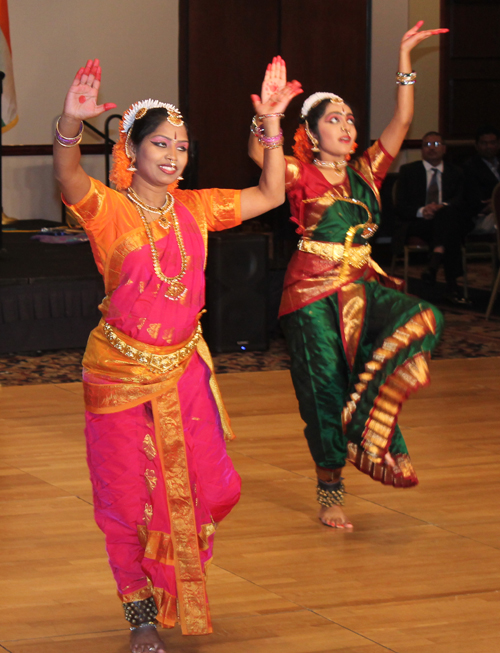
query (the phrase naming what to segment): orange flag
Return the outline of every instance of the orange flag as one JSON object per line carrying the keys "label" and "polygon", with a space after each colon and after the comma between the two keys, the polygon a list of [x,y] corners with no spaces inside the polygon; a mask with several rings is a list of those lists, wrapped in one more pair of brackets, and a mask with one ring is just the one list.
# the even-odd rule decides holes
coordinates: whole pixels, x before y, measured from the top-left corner
{"label": "orange flag", "polygon": [[6,74],[3,83],[2,108],[1,119],[1,127],[3,133],[15,126],[18,120],[14,81],[12,59],[12,53],[10,37],[8,10],[7,0],[0,0],[0,70]]}

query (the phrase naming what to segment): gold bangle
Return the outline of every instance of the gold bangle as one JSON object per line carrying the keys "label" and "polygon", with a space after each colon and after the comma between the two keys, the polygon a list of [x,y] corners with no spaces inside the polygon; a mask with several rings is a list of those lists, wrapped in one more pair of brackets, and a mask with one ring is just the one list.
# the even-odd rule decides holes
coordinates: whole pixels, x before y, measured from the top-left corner
{"label": "gold bangle", "polygon": [[83,121],[80,122],[80,126],[78,134],[74,137],[66,137],[62,135],[59,129],[59,123],[61,115],[56,122],[55,135],[57,141],[61,146],[66,147],[73,147],[77,145],[81,142],[83,136],[84,126]]}

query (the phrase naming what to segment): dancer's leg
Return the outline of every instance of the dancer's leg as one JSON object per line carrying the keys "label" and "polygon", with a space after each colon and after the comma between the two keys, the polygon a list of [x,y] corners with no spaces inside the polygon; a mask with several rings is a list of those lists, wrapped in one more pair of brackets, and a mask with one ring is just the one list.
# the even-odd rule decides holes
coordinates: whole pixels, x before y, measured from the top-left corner
{"label": "dancer's leg", "polygon": [[316,467],[319,488],[318,497],[321,503],[320,518],[327,525],[352,528],[340,505],[324,505],[332,502],[325,498],[330,489],[339,490],[341,475],[347,452],[347,442],[342,429],[342,411],[345,401],[349,371],[344,353],[339,323],[337,297],[333,295],[317,301],[282,318],[282,324],[291,358],[291,374],[299,404],[300,415],[306,424],[304,432]]}

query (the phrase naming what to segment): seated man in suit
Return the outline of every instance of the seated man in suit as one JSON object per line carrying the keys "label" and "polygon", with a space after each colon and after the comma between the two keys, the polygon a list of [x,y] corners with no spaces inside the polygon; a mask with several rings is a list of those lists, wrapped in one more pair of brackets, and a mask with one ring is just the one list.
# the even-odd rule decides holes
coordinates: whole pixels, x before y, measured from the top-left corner
{"label": "seated man in suit", "polygon": [[447,287],[447,298],[456,303],[465,303],[459,292],[456,278],[462,274],[461,255],[461,242],[465,232],[462,213],[462,188],[463,180],[461,171],[454,166],[442,161],[447,149],[439,132],[432,131],[425,134],[422,140],[422,160],[401,166],[397,183],[396,202],[396,211],[402,227],[402,235],[405,241],[412,236],[418,237],[429,244],[431,252],[428,268],[421,277],[429,283],[435,283],[438,267],[443,263]]}
{"label": "seated man in suit", "polygon": [[477,154],[464,165],[464,192],[468,217],[472,222],[470,226],[471,234],[494,234],[496,229],[496,222],[493,212],[491,202],[493,190],[500,181],[500,175],[498,154],[500,147],[500,134],[494,126],[484,126],[477,130],[476,139],[476,148]]}

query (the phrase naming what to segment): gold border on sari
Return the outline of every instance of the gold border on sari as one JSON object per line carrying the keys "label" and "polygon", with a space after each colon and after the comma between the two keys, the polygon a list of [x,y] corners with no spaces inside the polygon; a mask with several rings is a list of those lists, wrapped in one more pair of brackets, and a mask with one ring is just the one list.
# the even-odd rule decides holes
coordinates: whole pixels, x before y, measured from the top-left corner
{"label": "gold border on sari", "polygon": [[198,536],[195,519],[193,498],[191,492],[182,421],[177,388],[174,388],[152,401],[157,445],[162,451],[161,461],[164,477],[171,524],[171,530],[182,633],[188,635],[206,634],[212,631],[210,615],[206,596],[205,579],[199,554]]}
{"label": "gold border on sari", "polygon": [[347,361],[351,370],[353,369],[358,348],[361,337],[366,309],[366,293],[363,285],[353,283],[341,288],[338,293],[342,334]]}
{"label": "gold border on sari", "polygon": [[408,454],[396,454],[393,456],[395,463],[394,468],[387,464],[385,460],[379,463],[375,463],[365,451],[359,446],[349,441],[348,446],[348,455],[347,460],[355,466],[360,471],[368,475],[374,480],[380,482],[385,485],[404,488],[412,487],[418,484],[418,479]]}
{"label": "gold border on sari", "polygon": [[[365,366],[365,370],[359,374],[359,381],[355,386],[355,392],[351,394],[343,410],[342,419],[344,433],[350,422],[362,395],[379,370],[402,349],[408,347],[411,342],[422,339],[429,333],[436,334],[436,322],[435,317],[431,309],[426,309],[413,316],[407,323],[400,327],[390,336],[384,339],[382,345],[373,352],[372,359]],[[379,429],[383,438],[384,431],[382,425]],[[387,412],[391,407],[387,406]],[[387,393],[392,392],[387,389]]]}

